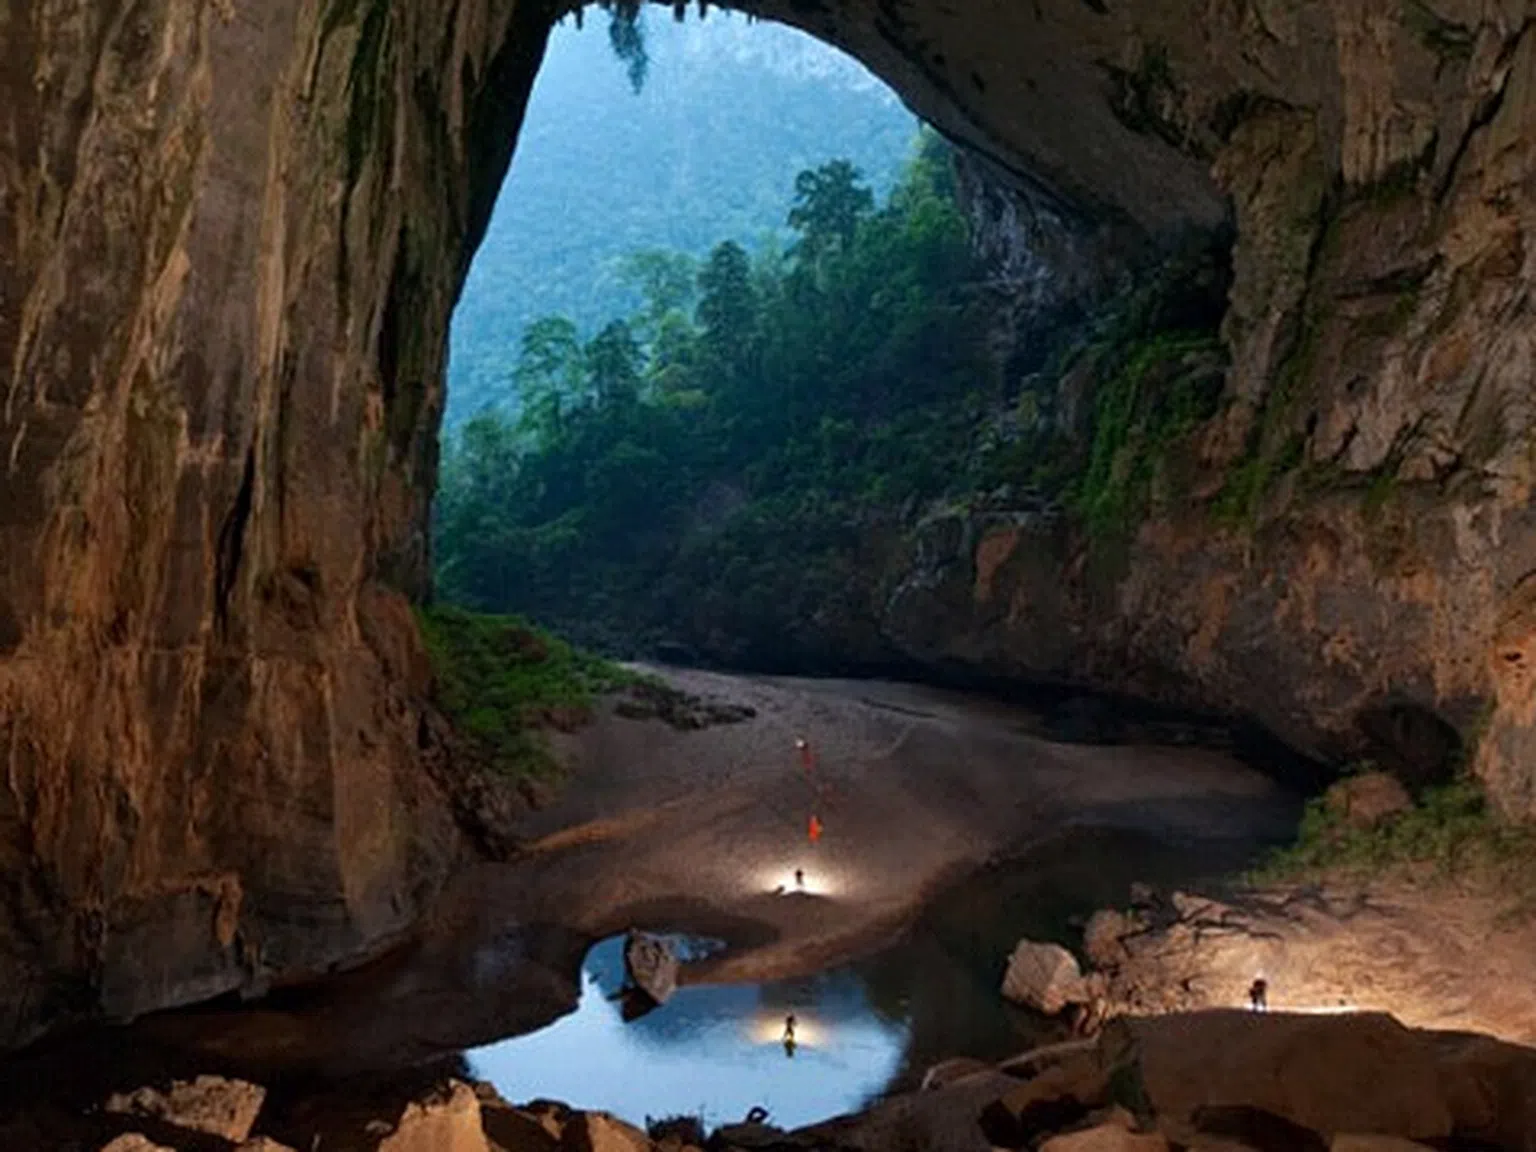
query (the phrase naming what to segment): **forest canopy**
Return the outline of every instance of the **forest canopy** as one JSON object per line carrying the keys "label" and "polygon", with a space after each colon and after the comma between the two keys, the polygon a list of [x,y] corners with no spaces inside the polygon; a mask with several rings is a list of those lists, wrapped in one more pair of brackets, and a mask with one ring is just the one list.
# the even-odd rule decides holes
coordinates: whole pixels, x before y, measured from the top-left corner
{"label": "forest canopy", "polygon": [[570,317],[549,315],[528,326],[510,376],[521,402],[518,417],[486,410],[446,442],[436,519],[439,592],[449,600],[484,611],[524,613],[583,642],[624,650],[670,634],[680,614],[700,622],[719,608],[750,644],[755,620],[772,629],[792,597],[811,611],[836,589],[860,522],[875,509],[901,507],[963,482],[970,438],[994,385],[985,360],[973,257],[956,199],[952,157],[936,134],[924,132],[898,184],[880,203],[850,161],[834,160],[799,173],[785,216],[792,242],[751,253],[732,240],[717,244],[702,260],[667,250],[638,250],[624,262],[624,274],[644,301],[633,314],[613,318],[585,341]]}

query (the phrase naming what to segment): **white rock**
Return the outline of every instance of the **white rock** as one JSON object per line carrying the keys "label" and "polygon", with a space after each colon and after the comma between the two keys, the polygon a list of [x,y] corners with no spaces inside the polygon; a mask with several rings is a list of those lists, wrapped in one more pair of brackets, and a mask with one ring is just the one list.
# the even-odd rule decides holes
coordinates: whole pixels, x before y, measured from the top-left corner
{"label": "white rock", "polygon": [[1083,1002],[1087,996],[1078,962],[1071,952],[1057,944],[1043,944],[1021,939],[1010,957],[1002,988],[1003,997],[1052,1017],[1072,1003]]}
{"label": "white rock", "polygon": [[658,1004],[665,1003],[676,989],[679,961],[669,945],[662,939],[645,933],[630,931],[625,943],[624,958],[627,972],[632,983]]}

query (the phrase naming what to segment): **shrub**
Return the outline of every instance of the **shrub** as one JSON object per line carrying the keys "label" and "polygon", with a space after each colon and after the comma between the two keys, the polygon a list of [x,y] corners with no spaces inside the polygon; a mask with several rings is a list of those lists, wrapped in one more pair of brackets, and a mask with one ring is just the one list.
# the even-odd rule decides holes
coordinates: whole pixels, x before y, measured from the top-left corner
{"label": "shrub", "polygon": [[480,745],[494,769],[514,777],[553,773],[555,766],[540,728],[549,727],[572,728],[588,719],[596,696],[630,684],[636,677],[616,665],[575,647],[515,616],[485,615],[450,606],[436,606],[417,613],[432,665],[435,701],[461,733]]}
{"label": "shrub", "polygon": [[1424,791],[1417,806],[1369,828],[1350,827],[1343,815],[1331,810],[1322,796],[1308,803],[1294,844],[1275,853],[1254,877],[1260,881],[1293,881],[1328,874],[1379,876],[1406,869],[1431,869],[1445,879],[1493,879],[1520,900],[1536,899],[1536,827],[1503,822],[1487,803],[1481,784],[1466,775],[1450,783]]}

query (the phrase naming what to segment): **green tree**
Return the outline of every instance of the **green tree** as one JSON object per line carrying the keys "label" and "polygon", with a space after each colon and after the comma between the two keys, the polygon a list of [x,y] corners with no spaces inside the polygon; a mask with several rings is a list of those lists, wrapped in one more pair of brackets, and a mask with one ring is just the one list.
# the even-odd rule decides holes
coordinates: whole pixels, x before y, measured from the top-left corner
{"label": "green tree", "polygon": [[629,323],[623,320],[616,320],[608,324],[585,348],[585,359],[592,387],[599,403],[608,406],[628,404],[637,398],[640,390],[643,355]]}
{"label": "green tree", "polygon": [[512,376],[522,411],[520,430],[536,442],[544,442],[561,433],[568,411],[591,401],[590,391],[586,386],[585,358],[575,325],[566,317],[550,316],[536,321],[524,331],[520,357]]}
{"label": "green tree", "polygon": [[859,223],[873,210],[874,202],[872,191],[861,183],[861,173],[849,161],[840,159],[798,174],[795,181],[795,200],[787,219],[790,226],[801,236],[793,251],[802,262],[814,263],[835,246],[845,250],[852,245]]}
{"label": "green tree", "polygon": [[688,254],[659,249],[643,249],[624,257],[619,263],[619,275],[624,283],[639,290],[644,300],[644,306],[634,325],[646,343],[654,340],[664,318],[673,313],[685,313],[692,307],[696,294],[697,262]]}

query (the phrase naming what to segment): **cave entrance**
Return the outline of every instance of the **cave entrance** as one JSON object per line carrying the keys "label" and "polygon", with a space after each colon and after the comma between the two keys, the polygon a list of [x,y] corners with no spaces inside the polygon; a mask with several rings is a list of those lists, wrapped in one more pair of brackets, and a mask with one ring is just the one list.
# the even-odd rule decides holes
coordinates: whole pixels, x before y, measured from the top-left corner
{"label": "cave entrance", "polygon": [[808,612],[835,593],[835,571],[807,579],[807,555],[847,557],[839,535],[852,508],[876,498],[883,507],[936,490],[957,440],[960,399],[987,375],[970,248],[958,202],[950,148],[863,65],[805,32],[723,11],[675,21],[664,9],[609,13],[596,9],[555,27],[507,178],[454,315],[435,544],[439,598],[485,612],[523,614],[581,643],[612,653],[772,665],[787,601]]}

